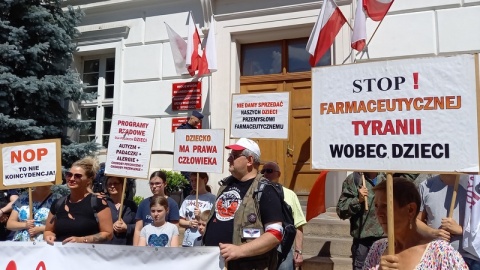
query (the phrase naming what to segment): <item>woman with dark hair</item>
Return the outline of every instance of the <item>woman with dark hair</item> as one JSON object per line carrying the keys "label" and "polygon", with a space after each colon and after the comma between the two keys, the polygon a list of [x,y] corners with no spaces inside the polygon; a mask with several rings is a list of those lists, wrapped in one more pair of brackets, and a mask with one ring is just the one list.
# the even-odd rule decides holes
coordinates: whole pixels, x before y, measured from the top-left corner
{"label": "woman with dark hair", "polygon": [[108,195],[107,202],[112,214],[113,228],[113,239],[106,244],[127,245],[133,245],[133,238],[136,222],[135,218],[137,210],[137,205],[132,201],[126,198],[126,194],[123,203],[123,207],[120,220],[119,218],[121,202],[123,191],[124,178],[112,176],[108,176],[105,185],[106,192]]}
{"label": "woman with dark hair", "polygon": [[18,191],[15,189],[10,189],[8,190],[4,190],[0,191],[0,241],[12,240],[11,239],[12,234],[11,231],[6,228],[7,222],[12,211],[14,202],[18,199]]}
{"label": "woman with dark hair", "polygon": [[[443,240],[435,240],[431,241],[423,235],[417,230],[416,217],[419,212],[420,203],[420,196],[415,184],[403,178],[394,177],[393,182],[394,219],[395,255],[385,255],[388,244],[388,239],[382,239],[375,242],[369,252],[363,270],[384,269],[430,269],[441,270],[462,269],[469,270],[461,256],[449,243]],[[388,233],[387,218],[387,204],[386,185],[387,181],[384,181],[373,188],[375,195],[375,213],[377,218],[385,233]]]}
{"label": "woman with dark hair", "polygon": [[[208,191],[207,192],[208,174],[203,172],[199,173],[198,186],[197,185],[197,172],[190,172],[190,183],[193,189],[192,194],[186,197],[183,202],[180,209],[180,220],[179,225],[186,229],[184,235],[182,246],[188,247],[193,246],[196,239],[201,236],[198,230],[198,218],[201,212],[208,210],[211,210],[216,198],[217,197]],[[196,191],[198,191],[198,209],[196,206]]]}
{"label": "woman with dark hair", "polygon": [[168,214],[165,220],[173,224],[178,224],[179,220],[179,210],[178,205],[175,200],[165,195],[165,188],[167,184],[167,177],[165,172],[161,171],[155,171],[150,175],[149,185],[153,196],[147,198],[142,201],[139,206],[136,215],[136,222],[133,243],[134,246],[137,246],[139,242],[140,234],[141,229],[148,224],[152,224],[153,219],[150,213],[150,202],[152,198],[156,197],[161,196],[166,198],[168,202]]}
{"label": "woman with dark hair", "polygon": [[93,180],[98,169],[98,162],[90,156],[75,162],[67,173],[65,173],[66,183],[70,190],[70,194],[53,202],[47,220],[44,234],[44,238],[47,243],[52,244],[56,241],[62,241],[63,244],[70,243],[99,243],[107,241],[112,238],[113,227],[111,213],[109,208],[105,199],[88,192]]}

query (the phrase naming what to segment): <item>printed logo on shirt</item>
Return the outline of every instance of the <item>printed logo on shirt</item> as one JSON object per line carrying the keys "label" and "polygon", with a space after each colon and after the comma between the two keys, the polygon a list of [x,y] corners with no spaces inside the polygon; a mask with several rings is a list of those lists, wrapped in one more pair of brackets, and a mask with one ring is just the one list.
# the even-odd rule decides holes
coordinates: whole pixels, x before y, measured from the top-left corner
{"label": "printed logo on shirt", "polygon": [[236,190],[230,190],[220,195],[216,202],[216,218],[221,221],[227,221],[233,219],[236,211],[237,211],[242,201],[242,200],[238,191]]}

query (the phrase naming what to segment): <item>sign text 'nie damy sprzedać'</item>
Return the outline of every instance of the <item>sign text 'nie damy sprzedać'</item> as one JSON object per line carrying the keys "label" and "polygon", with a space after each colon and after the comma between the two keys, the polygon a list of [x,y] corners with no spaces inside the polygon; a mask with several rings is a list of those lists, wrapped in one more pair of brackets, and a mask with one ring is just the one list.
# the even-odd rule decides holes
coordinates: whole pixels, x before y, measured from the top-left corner
{"label": "sign text 'nie damy sprzeda\u0107'", "polygon": [[245,94],[238,94],[232,95],[232,109],[231,136],[235,138],[245,137],[248,138],[265,138],[288,139],[289,107],[289,102],[290,96],[288,92],[280,93]]}

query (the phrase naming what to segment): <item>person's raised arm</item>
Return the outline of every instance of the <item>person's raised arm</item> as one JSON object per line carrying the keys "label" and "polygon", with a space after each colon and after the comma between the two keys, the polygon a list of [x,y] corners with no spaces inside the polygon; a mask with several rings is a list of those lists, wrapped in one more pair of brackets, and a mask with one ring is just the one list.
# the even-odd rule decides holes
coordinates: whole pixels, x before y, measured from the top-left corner
{"label": "person's raised arm", "polygon": [[8,230],[15,231],[24,230],[32,228],[34,225],[34,220],[28,220],[24,222],[22,222],[18,221],[19,214],[16,210],[12,210],[11,214],[7,222],[6,227]]}

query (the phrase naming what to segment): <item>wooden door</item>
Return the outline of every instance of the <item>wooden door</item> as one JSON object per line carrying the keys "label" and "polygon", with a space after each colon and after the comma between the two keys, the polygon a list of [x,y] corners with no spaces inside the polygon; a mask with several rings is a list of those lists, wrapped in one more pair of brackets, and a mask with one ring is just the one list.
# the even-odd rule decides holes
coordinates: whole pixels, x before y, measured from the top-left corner
{"label": "wooden door", "polygon": [[294,78],[284,78],[288,80],[281,80],[270,82],[262,82],[242,83],[241,88],[241,94],[275,92],[283,92],[287,91],[291,93],[291,101],[289,131],[289,136],[288,140],[267,139],[255,139],[258,143],[261,150],[261,160],[263,164],[269,161],[277,162],[282,172],[280,183],[289,188],[299,193],[308,193],[310,190],[319,172],[310,171],[310,163],[311,105],[311,80],[309,75],[306,79],[304,75],[302,79]]}

